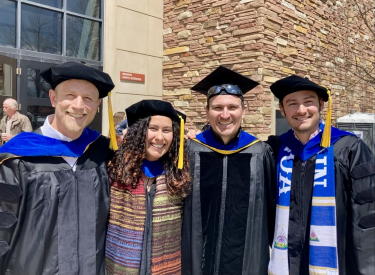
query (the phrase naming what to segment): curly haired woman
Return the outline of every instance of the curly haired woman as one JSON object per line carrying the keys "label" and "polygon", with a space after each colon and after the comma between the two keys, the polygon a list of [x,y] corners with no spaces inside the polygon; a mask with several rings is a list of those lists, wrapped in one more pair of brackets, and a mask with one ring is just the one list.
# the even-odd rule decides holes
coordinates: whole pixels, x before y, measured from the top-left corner
{"label": "curly haired woman", "polygon": [[106,265],[108,274],[144,275],[149,274],[175,275],[181,273],[181,237],[182,215],[182,200],[190,191],[190,178],[186,153],[179,155],[180,143],[183,147],[183,135],[180,141],[180,123],[182,119],[168,102],[156,100],[144,100],[131,106],[126,110],[129,126],[128,131],[119,149],[110,163],[108,168],[111,185],[111,200],[109,224],[106,245]]}

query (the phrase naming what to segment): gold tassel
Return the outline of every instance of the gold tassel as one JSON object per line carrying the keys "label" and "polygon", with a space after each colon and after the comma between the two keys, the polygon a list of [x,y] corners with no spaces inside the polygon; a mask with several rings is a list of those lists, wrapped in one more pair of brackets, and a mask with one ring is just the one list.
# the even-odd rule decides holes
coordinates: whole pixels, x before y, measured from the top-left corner
{"label": "gold tassel", "polygon": [[109,122],[109,126],[110,132],[109,130],[110,138],[110,146],[109,144],[110,149],[115,150],[115,151],[119,149],[118,148],[116,137],[115,127],[114,123],[112,107],[111,100],[111,92],[109,92],[108,95],[108,110]]}
{"label": "gold tassel", "polygon": [[332,106],[332,102],[331,91],[327,89],[328,99],[328,104],[326,118],[325,125],[321,142],[321,147],[325,147],[326,148],[330,147],[331,137],[331,120]]}
{"label": "gold tassel", "polygon": [[183,164],[184,148],[184,121],[182,117],[182,116],[179,115],[180,121],[180,141],[179,154],[178,165],[178,169],[182,169],[183,168]]}

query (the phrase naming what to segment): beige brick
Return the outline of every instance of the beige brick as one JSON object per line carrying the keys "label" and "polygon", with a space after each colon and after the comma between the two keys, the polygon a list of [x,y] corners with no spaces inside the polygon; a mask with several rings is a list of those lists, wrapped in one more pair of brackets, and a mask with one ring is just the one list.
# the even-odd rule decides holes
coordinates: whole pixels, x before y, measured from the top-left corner
{"label": "beige brick", "polygon": [[283,39],[279,37],[275,37],[275,40],[274,40],[276,44],[281,44],[279,45],[287,46],[288,43],[287,40]]}
{"label": "beige brick", "polygon": [[316,32],[316,35],[320,38],[326,40],[326,35],[324,35],[324,34],[320,32]]}
{"label": "beige brick", "polygon": [[182,67],[185,65],[182,63],[176,63],[178,64],[168,65],[163,66],[163,69],[167,69],[178,68]]}
{"label": "beige brick", "polygon": [[172,91],[168,90],[163,90],[163,95],[169,96],[182,95],[189,95],[191,94],[191,90],[189,89],[177,89]]}
{"label": "beige brick", "polygon": [[184,96],[180,96],[179,99],[181,101],[191,100],[193,97],[193,95],[182,95]]}
{"label": "beige brick", "polygon": [[261,75],[251,75],[250,78],[251,79],[258,82],[262,81],[263,76]]}
{"label": "beige brick", "polygon": [[189,47],[185,46],[181,47],[178,47],[167,49],[164,50],[163,55],[169,55],[178,53],[182,53],[187,52],[189,51]]}
{"label": "beige brick", "polygon": [[272,111],[272,107],[260,107],[259,110],[261,114],[266,115],[271,115]]}
{"label": "beige brick", "polygon": [[254,124],[263,123],[263,116],[260,114],[248,114],[250,115],[245,115],[244,120],[243,118],[244,123],[249,124]]}
{"label": "beige brick", "polygon": [[325,48],[328,49],[330,47],[329,44],[325,43],[320,41],[320,45]]}
{"label": "beige brick", "polygon": [[189,102],[187,101],[175,101],[173,102],[174,106],[179,107],[187,107],[189,106]]}
{"label": "beige brick", "polygon": [[177,17],[178,20],[182,20],[190,17],[193,15],[191,11],[187,11],[182,13]]}
{"label": "beige brick", "polygon": [[191,34],[192,33],[188,30],[186,30],[178,32],[177,36],[179,39],[184,38],[188,38]]}
{"label": "beige brick", "polygon": [[208,15],[216,14],[221,12],[221,7],[214,7],[212,8],[208,8],[210,9],[206,10],[205,14]]}
{"label": "beige brick", "polygon": [[273,83],[278,80],[279,80],[279,78],[270,76],[264,76],[264,79],[262,79],[266,82]]}
{"label": "beige brick", "polygon": [[180,0],[176,5],[177,7],[190,4],[191,2],[191,0]]}
{"label": "beige brick", "polygon": [[283,67],[282,70],[282,72],[289,74],[295,74],[295,71],[290,69],[286,67]]}
{"label": "beige brick", "polygon": [[172,33],[172,28],[167,28],[163,29],[163,35],[169,34]]}
{"label": "beige brick", "polygon": [[217,45],[211,46],[211,50],[214,52],[222,51],[226,51],[227,50],[227,46],[224,44],[221,44]]}
{"label": "beige brick", "polygon": [[218,24],[218,20],[210,20],[203,23],[203,28],[205,28],[216,27]]}
{"label": "beige brick", "polygon": [[242,0],[238,3],[241,4],[243,4],[255,1],[256,0]]}
{"label": "beige brick", "polygon": [[188,77],[199,76],[199,72],[197,71],[189,71],[185,73],[184,73],[183,77]]}
{"label": "beige brick", "polygon": [[215,60],[211,60],[213,61],[206,62],[205,65],[206,69],[208,67],[211,67],[220,65],[219,61]]}
{"label": "beige brick", "polygon": [[306,34],[307,33],[307,29],[302,27],[303,26],[295,25],[294,24],[294,29],[299,32]]}

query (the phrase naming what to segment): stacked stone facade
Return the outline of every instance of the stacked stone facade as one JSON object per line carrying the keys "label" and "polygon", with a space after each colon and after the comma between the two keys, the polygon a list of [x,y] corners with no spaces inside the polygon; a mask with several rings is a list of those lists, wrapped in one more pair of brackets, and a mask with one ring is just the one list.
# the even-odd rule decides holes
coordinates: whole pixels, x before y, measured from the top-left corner
{"label": "stacked stone facade", "polygon": [[[375,112],[375,93],[373,85],[359,81],[348,85],[347,76],[342,65],[344,59],[340,54],[342,45],[348,41],[341,41],[338,34],[343,26],[340,22],[335,22],[336,3],[308,0],[177,0],[164,0],[164,22],[163,99],[169,101],[188,116],[187,126],[200,128],[206,123],[205,114],[206,97],[189,89],[219,65],[223,65],[247,76],[261,84],[244,96],[247,114],[243,122],[243,129],[264,139],[273,132],[275,111],[275,99],[268,88],[274,81],[292,74],[304,76],[331,89],[333,97],[333,124],[339,116],[345,115],[351,110],[358,112]],[[374,60],[374,39],[364,29],[356,39],[357,30],[352,30],[356,45],[364,45],[359,52],[370,62]]]}

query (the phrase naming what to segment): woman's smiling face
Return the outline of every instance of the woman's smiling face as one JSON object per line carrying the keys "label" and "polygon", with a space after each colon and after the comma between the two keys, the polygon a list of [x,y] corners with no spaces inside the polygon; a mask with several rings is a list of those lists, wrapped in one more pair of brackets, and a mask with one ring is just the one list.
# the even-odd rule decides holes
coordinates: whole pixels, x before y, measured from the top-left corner
{"label": "woman's smiling face", "polygon": [[150,161],[155,161],[161,158],[165,154],[169,151],[173,138],[173,130],[172,121],[169,117],[163,116],[152,116],[150,120],[146,136],[146,159]]}

